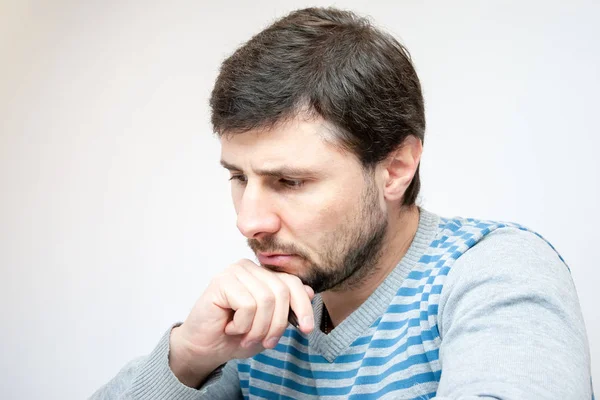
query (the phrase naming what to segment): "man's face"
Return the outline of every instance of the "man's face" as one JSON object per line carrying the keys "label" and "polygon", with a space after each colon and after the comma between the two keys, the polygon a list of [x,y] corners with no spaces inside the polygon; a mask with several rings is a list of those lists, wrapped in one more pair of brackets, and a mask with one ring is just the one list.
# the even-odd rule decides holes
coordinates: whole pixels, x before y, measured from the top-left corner
{"label": "man's face", "polygon": [[356,157],[331,144],[332,135],[323,120],[296,119],[268,131],[255,131],[222,137],[222,164],[231,171],[232,195],[237,217],[237,225],[262,265],[270,269],[295,275],[317,292],[333,289],[346,289],[357,283],[374,269],[387,228],[387,216],[383,210],[385,205],[373,176],[365,171]]}

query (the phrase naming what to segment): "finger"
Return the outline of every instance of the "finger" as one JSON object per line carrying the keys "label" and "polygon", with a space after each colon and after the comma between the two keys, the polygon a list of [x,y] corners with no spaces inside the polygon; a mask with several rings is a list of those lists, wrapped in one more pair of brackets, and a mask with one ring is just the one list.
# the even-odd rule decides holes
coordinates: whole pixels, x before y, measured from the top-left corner
{"label": "finger", "polygon": [[243,265],[244,268],[262,282],[267,284],[275,296],[275,306],[269,330],[263,342],[263,347],[268,348],[272,348],[276,346],[288,325],[289,306],[290,296],[289,288],[276,274],[261,267],[253,265]]}
{"label": "finger", "polygon": [[[294,311],[293,311],[291,307],[290,306],[288,318],[288,322],[295,327],[299,329],[300,329],[300,326],[298,318]],[[304,284],[304,288],[307,293],[308,294],[311,301],[313,300],[315,295],[314,290],[309,286]]]}
{"label": "finger", "polygon": [[[290,308],[289,310],[288,321],[290,324],[299,329],[300,327],[299,323],[298,318],[293,310]],[[311,301],[313,300],[315,294],[313,289],[309,286],[304,284],[304,288],[307,294],[308,294]]]}
{"label": "finger", "polygon": [[[296,315],[299,323],[300,330],[305,333],[310,333],[314,328],[314,315],[310,295],[305,285],[303,285],[300,279],[296,276],[283,273],[279,273],[278,277],[287,284],[290,290],[290,307]],[[313,290],[309,288],[311,292]]]}
{"label": "finger", "polygon": [[306,285],[304,285],[304,288],[307,293],[308,294],[311,301],[313,300],[315,295],[314,291],[310,286]]}
{"label": "finger", "polygon": [[252,295],[256,304],[256,310],[252,327],[245,337],[242,342],[242,346],[247,347],[252,347],[264,340],[269,331],[274,312],[276,305],[276,297],[267,284],[258,279],[244,268],[240,266],[234,270],[235,274]]}
{"label": "finger", "polygon": [[240,335],[249,332],[252,326],[257,306],[254,298],[251,293],[238,279],[233,273],[223,278],[223,282],[221,285],[221,292],[225,302],[222,308],[228,308],[234,311],[234,315],[232,321],[228,322],[225,328],[226,335]]}

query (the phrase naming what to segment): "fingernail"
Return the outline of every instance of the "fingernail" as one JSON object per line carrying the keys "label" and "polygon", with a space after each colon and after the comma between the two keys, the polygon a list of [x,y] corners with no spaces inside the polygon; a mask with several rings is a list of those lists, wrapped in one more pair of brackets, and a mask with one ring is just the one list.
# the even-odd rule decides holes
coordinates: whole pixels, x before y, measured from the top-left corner
{"label": "fingernail", "polygon": [[313,318],[309,316],[305,316],[302,320],[302,325],[307,329],[311,329],[314,327]]}
{"label": "fingernail", "polygon": [[256,346],[259,343],[256,341],[250,341],[246,342],[246,343],[244,347],[249,348]]}
{"label": "fingernail", "polygon": [[279,337],[273,337],[271,338],[270,338],[266,341],[266,345],[268,348],[272,348],[276,346],[278,343],[280,339]]}

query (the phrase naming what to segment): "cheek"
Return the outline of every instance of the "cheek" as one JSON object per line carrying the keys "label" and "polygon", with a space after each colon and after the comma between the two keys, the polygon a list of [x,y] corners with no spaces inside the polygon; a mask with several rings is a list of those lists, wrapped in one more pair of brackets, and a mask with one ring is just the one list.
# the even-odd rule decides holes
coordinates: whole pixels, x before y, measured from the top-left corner
{"label": "cheek", "polygon": [[354,221],[358,210],[359,202],[358,198],[355,194],[343,193],[340,192],[329,196],[321,196],[319,201],[312,201],[298,212],[298,209],[290,215],[293,220],[290,223],[290,228],[298,240],[302,240],[309,244],[317,248],[334,234],[348,228],[350,223]]}
{"label": "cheek", "polygon": [[333,214],[334,208],[327,207],[320,203],[311,201],[287,205],[281,215],[284,229],[281,233],[281,240],[295,243],[306,251],[311,252],[319,252],[323,242],[330,235],[335,219]]}

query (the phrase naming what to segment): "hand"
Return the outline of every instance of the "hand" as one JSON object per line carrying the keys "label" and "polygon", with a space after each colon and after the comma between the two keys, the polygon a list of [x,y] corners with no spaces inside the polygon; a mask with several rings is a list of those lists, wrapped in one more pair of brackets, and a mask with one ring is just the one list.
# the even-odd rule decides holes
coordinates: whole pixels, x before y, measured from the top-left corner
{"label": "hand", "polygon": [[184,323],[172,331],[170,343],[170,360],[171,368],[180,381],[189,386],[196,387],[215,369],[222,364],[234,358],[249,358],[267,348],[275,347],[288,325],[288,315],[291,309],[298,318],[300,331],[310,333],[314,328],[314,319],[311,302],[314,292],[310,287],[303,285],[299,278],[289,274],[274,272],[257,265],[249,260],[240,260],[214,278],[194,306]]}

